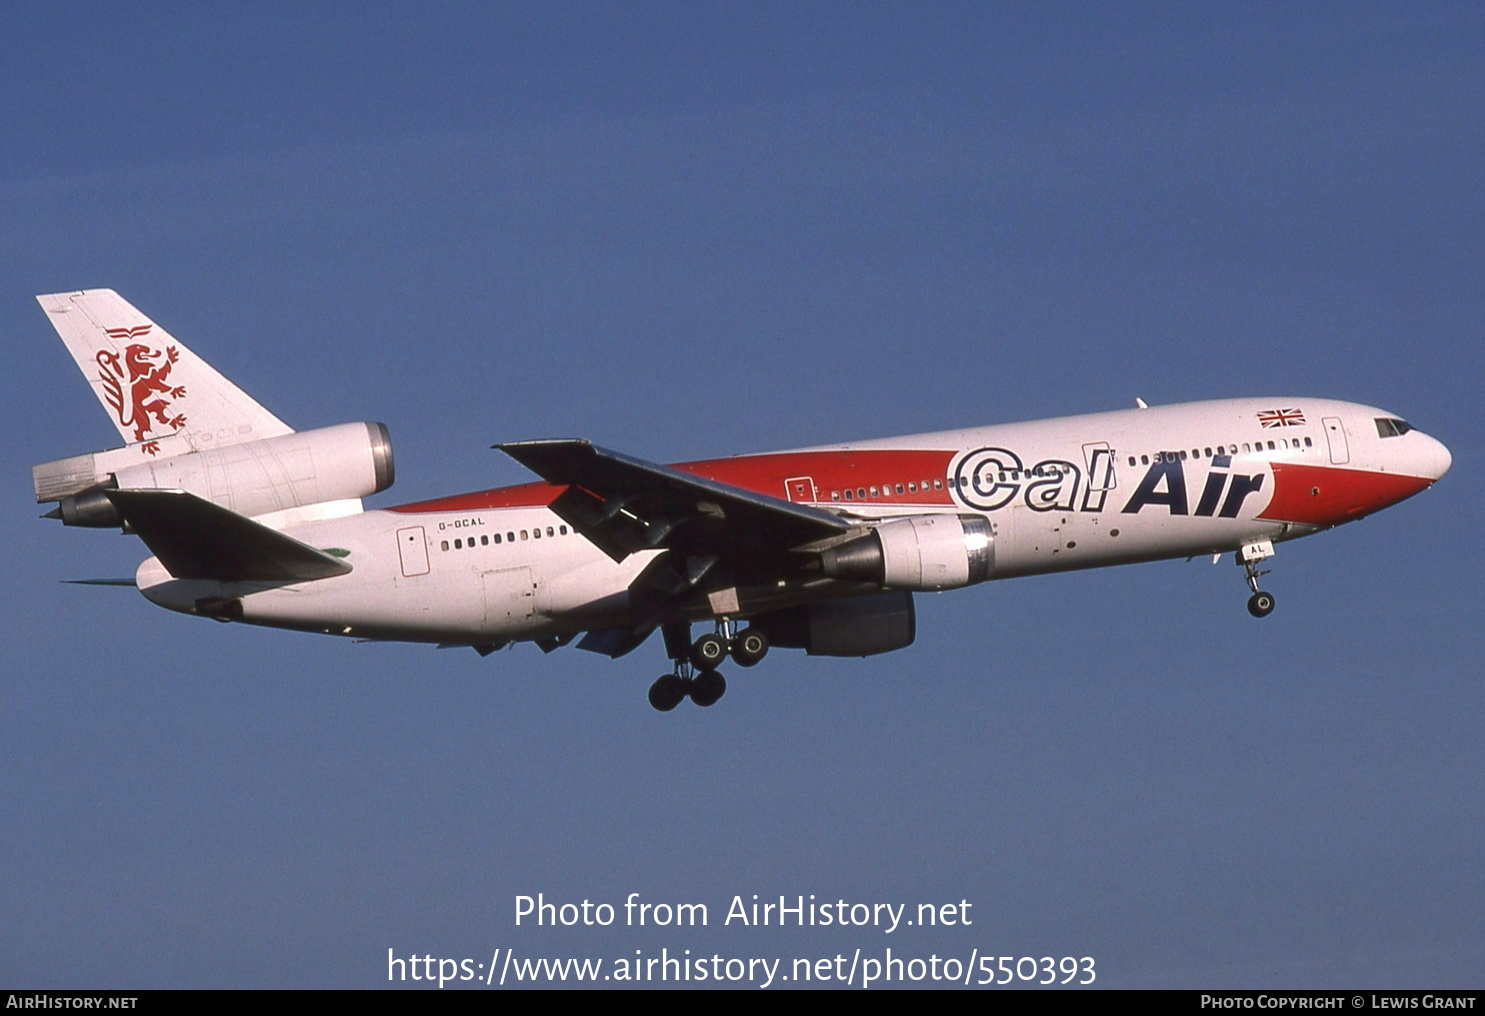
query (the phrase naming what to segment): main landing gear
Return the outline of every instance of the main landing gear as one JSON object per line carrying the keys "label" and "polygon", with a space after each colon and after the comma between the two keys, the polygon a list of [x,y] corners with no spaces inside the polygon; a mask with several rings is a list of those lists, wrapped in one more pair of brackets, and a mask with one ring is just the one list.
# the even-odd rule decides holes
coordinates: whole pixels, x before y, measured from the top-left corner
{"label": "main landing gear", "polygon": [[750,627],[734,634],[732,622],[725,618],[718,621],[716,633],[702,635],[693,642],[689,640],[690,625],[686,623],[667,625],[663,628],[666,649],[674,664],[673,672],[662,676],[653,683],[648,694],[650,704],[659,711],[671,711],[688,695],[697,706],[708,707],[717,702],[726,691],[726,681],[717,669],[729,656],[741,666],[750,667],[761,661],[769,649],[768,639],[760,632]]}
{"label": "main landing gear", "polygon": [[1259,589],[1257,580],[1261,576],[1269,573],[1268,569],[1258,570],[1257,564],[1273,554],[1272,543],[1248,545],[1237,552],[1237,562],[1245,568],[1247,585],[1253,591],[1247,603],[1248,612],[1255,618],[1263,618],[1271,613],[1275,606],[1275,599],[1272,594]]}

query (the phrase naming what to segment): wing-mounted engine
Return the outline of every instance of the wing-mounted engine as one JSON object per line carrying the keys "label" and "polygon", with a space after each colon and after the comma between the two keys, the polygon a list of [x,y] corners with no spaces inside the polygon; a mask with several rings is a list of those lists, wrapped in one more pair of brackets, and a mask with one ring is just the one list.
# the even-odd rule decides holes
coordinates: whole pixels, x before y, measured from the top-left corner
{"label": "wing-mounted engine", "polygon": [[994,539],[991,524],[979,515],[925,515],[891,521],[870,528],[867,532],[822,551],[821,564],[823,575],[841,580],[870,582],[892,589],[932,591],[956,588],[989,580],[994,571]]}
{"label": "wing-mounted engine", "polygon": [[110,527],[122,525],[121,514],[104,490],[183,490],[249,518],[292,509],[352,501],[336,514],[359,511],[357,499],[388,489],[394,480],[394,461],[388,429],[382,424],[361,421],[143,461],[133,447],[72,457],[32,467],[37,502],[56,501],[60,506],[50,514],[69,526]]}

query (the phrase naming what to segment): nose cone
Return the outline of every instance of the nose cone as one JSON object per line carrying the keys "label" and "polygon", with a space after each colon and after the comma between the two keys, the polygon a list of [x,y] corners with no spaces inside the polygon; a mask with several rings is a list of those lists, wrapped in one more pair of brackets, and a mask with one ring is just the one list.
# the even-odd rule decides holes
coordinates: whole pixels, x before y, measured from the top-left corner
{"label": "nose cone", "polygon": [[1452,464],[1452,456],[1448,449],[1439,441],[1425,434],[1419,434],[1423,441],[1423,445],[1420,452],[1423,475],[1430,477],[1435,481],[1442,477],[1450,468]]}

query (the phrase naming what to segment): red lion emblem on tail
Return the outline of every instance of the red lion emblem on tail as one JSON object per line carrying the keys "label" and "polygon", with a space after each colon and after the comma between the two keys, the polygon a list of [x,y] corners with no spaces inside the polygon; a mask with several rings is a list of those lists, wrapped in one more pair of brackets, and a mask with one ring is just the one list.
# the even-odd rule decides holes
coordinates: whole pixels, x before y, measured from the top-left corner
{"label": "red lion emblem on tail", "polygon": [[[143,442],[142,450],[151,456],[158,453],[158,441],[144,439],[154,433],[156,424],[178,430],[186,423],[186,416],[179,414],[172,416],[168,413],[172,401],[186,395],[186,387],[169,385],[168,378],[179,357],[178,349],[171,345],[162,352],[141,343],[132,342],[125,346],[122,358],[112,350],[99,350],[95,358],[100,368],[99,378],[104,388],[105,399],[115,412],[121,427],[133,427],[136,441]],[[110,337],[116,340],[141,338],[150,331],[151,325],[105,329]]]}

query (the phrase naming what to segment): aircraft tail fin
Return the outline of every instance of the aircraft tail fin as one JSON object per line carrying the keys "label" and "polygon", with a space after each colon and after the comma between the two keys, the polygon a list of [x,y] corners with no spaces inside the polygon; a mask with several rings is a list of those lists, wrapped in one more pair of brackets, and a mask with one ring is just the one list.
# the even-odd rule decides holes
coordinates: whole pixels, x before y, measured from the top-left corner
{"label": "aircraft tail fin", "polygon": [[149,456],[169,456],[294,433],[288,426],[112,290],[102,289],[37,296],[37,299],[125,442]]}
{"label": "aircraft tail fin", "polygon": [[212,502],[180,490],[140,489],[105,491],[106,496],[174,578],[214,580],[224,582],[249,581],[282,582],[307,581],[350,573],[353,565],[339,556],[320,550]]}

